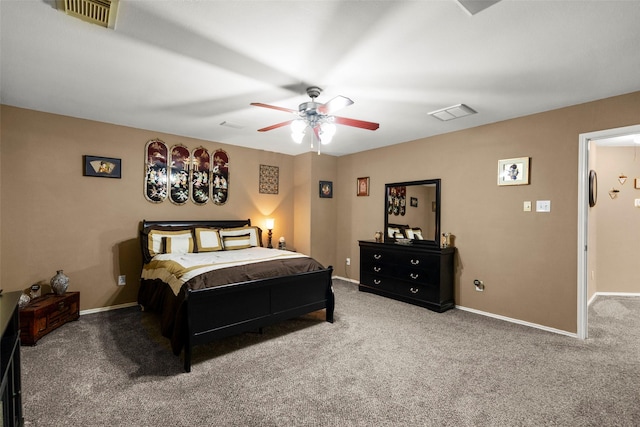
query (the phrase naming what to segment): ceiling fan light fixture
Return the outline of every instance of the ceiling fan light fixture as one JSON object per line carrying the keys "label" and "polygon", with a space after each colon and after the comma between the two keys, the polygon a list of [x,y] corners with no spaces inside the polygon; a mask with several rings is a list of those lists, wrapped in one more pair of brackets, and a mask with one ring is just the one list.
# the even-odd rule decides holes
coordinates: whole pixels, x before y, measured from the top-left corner
{"label": "ceiling fan light fixture", "polygon": [[320,137],[322,144],[329,144],[331,141],[336,132],[336,128],[335,124],[331,123],[325,123],[321,124]]}
{"label": "ceiling fan light fixture", "polygon": [[305,135],[305,133],[303,132],[292,132],[291,136],[293,141],[298,144],[301,144]]}
{"label": "ceiling fan light fixture", "polygon": [[428,114],[442,121],[447,121],[478,113],[474,109],[464,104],[457,104],[452,106],[430,112]]}
{"label": "ceiling fan light fixture", "polygon": [[292,133],[304,133],[305,130],[307,126],[307,124],[304,120],[300,119],[299,119],[292,121],[290,126],[292,131]]}

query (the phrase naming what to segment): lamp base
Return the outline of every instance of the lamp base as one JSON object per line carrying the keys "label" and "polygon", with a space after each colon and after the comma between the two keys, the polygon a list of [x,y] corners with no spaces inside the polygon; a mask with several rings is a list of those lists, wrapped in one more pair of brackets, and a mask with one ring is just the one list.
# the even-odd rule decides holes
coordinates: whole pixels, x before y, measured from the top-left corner
{"label": "lamp base", "polygon": [[271,249],[273,248],[272,243],[272,231],[270,228],[268,231],[268,243],[267,248]]}

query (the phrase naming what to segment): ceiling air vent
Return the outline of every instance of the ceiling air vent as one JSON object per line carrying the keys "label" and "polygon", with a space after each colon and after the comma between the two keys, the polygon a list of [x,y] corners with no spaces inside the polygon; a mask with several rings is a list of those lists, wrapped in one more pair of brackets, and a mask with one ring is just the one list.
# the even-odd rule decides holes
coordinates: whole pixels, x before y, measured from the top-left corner
{"label": "ceiling air vent", "polygon": [[467,116],[478,112],[473,109],[465,104],[457,104],[450,107],[445,108],[427,113],[430,115],[438,119],[443,121],[447,121]]}
{"label": "ceiling air vent", "polygon": [[58,4],[60,9],[64,10],[67,14],[91,23],[97,24],[104,27],[114,28],[117,8],[117,0],[58,0]]}

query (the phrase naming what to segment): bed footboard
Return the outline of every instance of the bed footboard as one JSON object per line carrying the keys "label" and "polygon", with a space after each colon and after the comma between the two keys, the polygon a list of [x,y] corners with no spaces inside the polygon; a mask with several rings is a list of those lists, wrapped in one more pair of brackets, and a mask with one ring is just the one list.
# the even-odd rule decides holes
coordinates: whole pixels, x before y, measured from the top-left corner
{"label": "bed footboard", "polygon": [[184,349],[184,370],[190,373],[192,350],[193,346],[205,343],[228,336],[258,329],[285,320],[297,317],[317,310],[326,309],[326,321],[333,324],[335,303],[332,285],[332,266],[327,269],[285,276],[189,291],[186,298],[187,310],[187,324],[188,332]]}

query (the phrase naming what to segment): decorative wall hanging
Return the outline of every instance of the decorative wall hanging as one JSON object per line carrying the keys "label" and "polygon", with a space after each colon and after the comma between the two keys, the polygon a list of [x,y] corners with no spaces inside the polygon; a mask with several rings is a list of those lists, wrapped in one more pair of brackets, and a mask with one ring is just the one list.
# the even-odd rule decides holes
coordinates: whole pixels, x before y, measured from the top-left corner
{"label": "decorative wall hanging", "polygon": [[635,189],[640,189],[640,178],[636,178],[635,177],[634,184]]}
{"label": "decorative wall hanging", "polygon": [[279,167],[276,166],[260,165],[259,178],[259,193],[268,194],[278,194],[279,188]]}
{"label": "decorative wall hanging", "polygon": [[529,169],[530,157],[522,157],[520,158],[516,158],[499,160],[498,165],[498,173],[497,182],[499,186],[520,185],[524,185],[529,184]]}
{"label": "decorative wall hanging", "polygon": [[191,157],[191,198],[194,203],[198,205],[204,205],[209,201],[210,193],[210,156],[208,150],[202,147],[199,147],[193,150]]}
{"label": "decorative wall hanging", "polygon": [[146,163],[145,186],[145,198],[149,201],[155,203],[161,203],[167,196],[167,164],[168,152],[167,145],[162,141],[158,139],[154,139],[149,141],[146,145],[145,150]]}
{"label": "decorative wall hanging", "polygon": [[418,207],[418,199],[415,197],[410,197],[410,206],[413,207]]}
{"label": "decorative wall hanging", "polygon": [[596,170],[590,170],[589,175],[589,205],[590,207],[594,207],[596,205],[597,201],[597,175],[595,171]]}
{"label": "decorative wall hanging", "polygon": [[369,188],[370,178],[368,177],[360,177],[362,178],[357,178],[357,196],[369,196]]}
{"label": "decorative wall hanging", "polygon": [[333,192],[333,186],[331,181],[320,181],[319,184],[319,197],[322,198],[332,198]]}
{"label": "decorative wall hanging", "polygon": [[620,191],[620,190],[613,188],[609,191],[610,198],[612,199],[616,199],[618,194]]}
{"label": "decorative wall hanging", "polygon": [[618,181],[619,181],[621,185],[624,185],[625,181],[626,183],[627,177],[627,176],[623,174],[622,174],[618,177]]}
{"label": "decorative wall hanging", "polygon": [[178,144],[173,146],[171,149],[170,166],[170,189],[169,196],[172,203],[179,205],[185,204],[189,198],[189,176],[190,154],[186,146]]}
{"label": "decorative wall hanging", "polygon": [[404,216],[406,212],[406,186],[399,186],[395,187],[388,187],[389,194],[387,196],[388,205],[387,206],[387,210],[388,214],[399,215]]}
{"label": "decorative wall hanging", "polygon": [[100,177],[115,178],[121,178],[121,159],[112,158],[95,156],[85,155],[83,158],[84,166],[83,175],[86,176]]}
{"label": "decorative wall hanging", "polygon": [[228,168],[229,160],[227,153],[222,150],[217,150],[213,156],[212,180],[213,186],[212,193],[213,203],[217,205],[221,205],[225,204],[228,198],[229,174]]}

